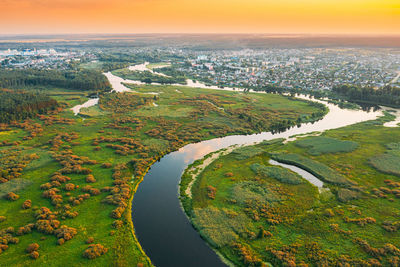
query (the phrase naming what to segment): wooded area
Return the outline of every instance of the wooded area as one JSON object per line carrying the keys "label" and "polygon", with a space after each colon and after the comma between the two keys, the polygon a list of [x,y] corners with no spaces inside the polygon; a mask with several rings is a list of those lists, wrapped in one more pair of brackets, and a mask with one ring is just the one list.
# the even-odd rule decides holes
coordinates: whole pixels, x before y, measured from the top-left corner
{"label": "wooded area", "polygon": [[386,86],[380,89],[375,90],[374,88],[368,87],[360,87],[348,85],[342,85],[340,86],[333,87],[333,92],[345,97],[350,101],[357,101],[371,103],[376,104],[380,104],[394,106],[400,106],[400,88],[390,87],[392,86]]}
{"label": "wooded area", "polygon": [[13,91],[4,89],[0,91],[0,123],[7,123],[16,120],[16,121],[25,119],[33,117],[37,114],[43,114],[57,106],[57,101],[43,94],[35,93],[31,93],[20,91]]}
{"label": "wooded area", "polygon": [[0,70],[0,87],[5,88],[15,88],[20,89],[28,87],[41,86],[50,86],[68,89],[89,90],[109,91],[112,88],[107,79],[101,72],[88,70],[77,71],[67,70],[69,71],[53,70],[39,70],[35,69],[19,70],[6,70]]}

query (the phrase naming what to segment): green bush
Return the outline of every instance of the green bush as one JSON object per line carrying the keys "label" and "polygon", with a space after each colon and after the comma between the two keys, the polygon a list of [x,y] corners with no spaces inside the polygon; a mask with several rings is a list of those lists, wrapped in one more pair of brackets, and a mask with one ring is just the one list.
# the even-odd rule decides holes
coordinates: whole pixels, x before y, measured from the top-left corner
{"label": "green bush", "polygon": [[388,149],[385,154],[383,154],[370,158],[369,162],[373,167],[382,172],[395,175],[400,176],[400,143],[388,143],[390,144],[386,144],[386,148]]}
{"label": "green bush", "polygon": [[194,215],[193,222],[195,226],[199,231],[203,237],[204,237],[215,247],[222,247],[230,244],[238,239],[240,235],[246,232],[246,226],[249,222],[249,218],[245,215],[236,213],[236,212],[225,209],[220,209],[213,207],[209,207],[205,208],[199,209],[194,209]]}
{"label": "green bush", "polygon": [[302,178],[301,176],[286,169],[281,167],[273,166],[267,166],[256,163],[250,166],[251,169],[256,173],[263,176],[273,178],[283,183],[294,184],[299,184],[303,182]]}
{"label": "green bush", "polygon": [[297,154],[276,154],[271,157],[276,160],[283,163],[291,164],[308,171],[318,178],[324,181],[332,184],[343,185],[350,185],[354,183],[344,177],[343,176],[327,166],[321,163],[305,157]]}
{"label": "green bush", "polygon": [[279,201],[281,199],[279,195],[275,194],[273,191],[269,190],[265,184],[258,183],[258,182],[249,181],[245,182],[238,183],[234,185],[231,191],[231,198],[235,200],[241,205],[247,201],[252,200],[256,201],[260,203],[273,202]]}
{"label": "green bush", "polygon": [[311,137],[299,140],[296,143],[297,146],[305,148],[309,148],[308,153],[312,155],[318,155],[328,153],[349,152],[353,151],[358,147],[357,143],[350,141],[345,141],[327,137],[319,136],[315,137]]}
{"label": "green bush", "polygon": [[338,198],[338,200],[342,202],[346,202],[351,200],[356,199],[359,197],[359,193],[348,189],[339,189],[337,194]]}
{"label": "green bush", "polygon": [[269,140],[265,140],[260,143],[262,145],[268,145],[281,144],[287,139],[283,138],[277,138],[275,139]]}
{"label": "green bush", "polygon": [[260,148],[253,146],[247,146],[243,147],[236,149],[232,152],[237,160],[244,160],[255,156],[260,154],[264,153],[264,150]]}
{"label": "green bush", "polygon": [[373,167],[382,172],[395,175],[400,176],[400,156],[393,154],[389,153],[385,153],[371,158],[370,163]]}

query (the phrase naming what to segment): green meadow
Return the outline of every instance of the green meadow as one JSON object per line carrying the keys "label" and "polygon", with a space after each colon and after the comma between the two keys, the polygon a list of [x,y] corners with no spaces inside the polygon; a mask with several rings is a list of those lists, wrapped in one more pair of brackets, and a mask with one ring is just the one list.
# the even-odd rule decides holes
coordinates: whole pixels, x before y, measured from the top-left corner
{"label": "green meadow", "polygon": [[[193,175],[188,170],[183,174],[181,184],[181,200],[187,214],[194,226],[208,243],[234,264],[240,266],[398,266],[400,253],[400,177],[398,172],[399,160],[400,128],[388,128],[383,126],[384,122],[394,118],[386,112],[386,117],[324,132],[321,136],[303,137],[285,144],[280,140],[263,142],[259,144],[237,149],[227,155],[221,156],[196,175],[196,179],[191,190],[192,198],[184,193]],[[269,165],[270,159],[297,166],[313,174],[324,182],[324,187],[320,190],[298,175],[286,168]],[[192,165],[196,166],[203,161],[199,160]]]}
{"label": "green meadow", "polygon": [[[106,93],[101,96],[98,106],[83,109],[81,115],[74,116],[70,108],[87,100],[86,94],[72,90],[47,90],[51,96],[59,102],[60,108],[54,112],[25,121],[0,125],[0,192],[2,196],[0,200],[0,262],[5,266],[58,266],[67,264],[71,266],[150,266],[151,262],[142,250],[136,238],[131,220],[131,201],[138,185],[152,163],[164,155],[189,143],[234,134],[244,134],[271,130],[275,128],[295,125],[304,118],[316,120],[327,111],[321,106],[283,96],[267,94],[247,94],[236,92],[215,91],[169,86],[149,86],[131,86],[134,92],[120,93]],[[33,242],[40,246],[30,249],[26,250]]]}

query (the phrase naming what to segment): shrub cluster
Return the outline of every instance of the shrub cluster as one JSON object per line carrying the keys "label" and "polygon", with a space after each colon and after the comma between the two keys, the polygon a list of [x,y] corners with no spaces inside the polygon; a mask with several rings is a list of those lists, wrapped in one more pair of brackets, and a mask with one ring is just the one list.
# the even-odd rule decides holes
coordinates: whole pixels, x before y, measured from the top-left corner
{"label": "shrub cluster", "polygon": [[30,140],[39,135],[43,132],[43,129],[41,124],[33,122],[33,121],[28,119],[22,122],[18,122],[14,121],[10,123],[10,126],[20,128],[29,133],[29,135],[24,137],[23,139],[26,140]]}
{"label": "shrub cluster", "polygon": [[32,204],[32,201],[31,200],[27,200],[25,201],[24,201],[22,205],[22,209],[27,209],[31,208]]}
{"label": "shrub cluster", "polygon": [[253,201],[251,200],[257,201],[261,203],[271,202],[275,202],[281,200],[281,196],[273,191],[268,185],[268,187],[261,183],[253,181],[248,181],[244,182],[237,183],[232,187],[231,192],[231,198],[235,200],[240,204],[244,204],[248,201]]}
{"label": "shrub cluster", "polygon": [[40,157],[35,153],[26,155],[22,153],[22,149],[17,148],[13,147],[9,149],[2,149],[0,159],[0,183],[4,183],[17,178],[21,176],[24,169],[30,162]]}
{"label": "shrub cluster", "polygon": [[335,232],[346,235],[348,235],[352,234],[352,231],[348,230],[348,231],[341,229],[338,224],[330,224],[330,228]]}
{"label": "shrub cluster", "polygon": [[102,245],[100,244],[90,244],[87,249],[83,252],[83,256],[89,259],[94,259],[103,255],[109,250]]}
{"label": "shrub cluster", "polygon": [[387,243],[381,248],[375,248],[371,246],[370,246],[368,242],[360,238],[355,238],[353,241],[361,247],[366,253],[375,258],[379,258],[382,256],[392,255],[396,256],[400,256],[400,249],[393,245],[394,244]]}
{"label": "shrub cluster", "polygon": [[226,209],[223,210],[210,206],[209,207],[200,209],[194,209],[193,212],[194,215],[193,222],[196,227],[205,238],[215,247],[221,247],[233,244],[241,235],[245,235],[247,230],[246,226],[249,224],[249,220],[245,214],[238,214]]}
{"label": "shrub cluster", "polygon": [[102,201],[105,203],[117,206],[118,207],[111,212],[111,217],[117,219],[121,218],[124,212],[128,205],[128,201],[130,196],[131,191],[128,182],[130,179],[130,177],[125,177],[123,173],[128,167],[124,164],[119,164],[114,167],[113,172],[114,186],[106,189],[111,193]]}
{"label": "shrub cluster", "polygon": [[78,174],[89,174],[93,171],[88,168],[82,167],[83,164],[91,164],[89,165],[97,164],[97,162],[86,157],[80,157],[76,155],[73,155],[72,151],[68,150],[65,150],[58,153],[53,153],[53,157],[64,167],[58,171],[62,174],[69,174],[73,173]]}
{"label": "shrub cluster", "polygon": [[[143,153],[148,152],[148,151],[144,145],[139,141],[132,138],[123,137],[119,138],[115,138],[107,137],[100,136],[100,137],[94,139],[93,143],[91,144],[96,145],[97,145],[101,143],[109,143],[105,145],[107,147],[115,150],[115,153],[123,156],[130,155],[137,153]],[[103,163],[103,167],[108,167],[108,164],[104,165]],[[115,144],[118,143],[120,144]]]}
{"label": "shrub cluster", "polygon": [[96,181],[96,180],[92,174],[88,174],[90,175],[87,175],[85,181],[88,183],[95,183]]}
{"label": "shrub cluster", "polygon": [[[61,124],[70,125],[74,124],[75,122],[75,120],[59,116],[47,115],[40,115],[38,116],[40,120],[44,121],[45,125]],[[67,135],[68,135],[68,133],[64,133]]]}
{"label": "shrub cluster", "polygon": [[380,198],[386,198],[389,196],[386,194],[393,194],[395,197],[400,198],[400,189],[390,189],[385,187],[381,187],[379,188],[375,188],[370,191],[375,195]]}
{"label": "shrub cluster", "polygon": [[214,187],[210,185],[208,186],[207,187],[207,194],[208,198],[213,199],[215,199],[216,195],[216,193],[217,189]]}
{"label": "shrub cluster", "polygon": [[72,204],[74,206],[80,205],[83,201],[89,199],[91,195],[87,193],[83,194],[82,194],[75,197],[69,197],[68,202]]}
{"label": "shrub cluster", "polygon": [[345,141],[323,136],[317,136],[315,137],[310,137],[306,138],[296,141],[296,145],[300,147],[309,148],[308,153],[312,155],[317,156],[321,154],[329,153],[348,152],[354,151],[358,147],[357,143],[350,141]]}
{"label": "shrub cluster", "polygon": [[382,225],[383,228],[388,232],[398,232],[396,231],[400,230],[400,221],[393,222],[391,221],[384,221]]}
{"label": "shrub cluster", "polygon": [[46,207],[41,207],[40,209],[35,212],[35,217],[37,220],[35,224],[35,227],[37,231],[42,232],[48,234],[53,234],[55,229],[59,228],[60,224],[60,223],[57,219],[57,218],[56,214]]}
{"label": "shrub cluster", "polygon": [[37,250],[38,250],[40,246],[36,243],[33,243],[27,246],[29,247],[26,248],[26,252],[29,254],[32,259],[37,259],[39,256],[39,254]]}
{"label": "shrub cluster", "polygon": [[268,252],[273,256],[273,263],[277,265],[278,266],[296,266],[296,259],[297,247],[293,246],[284,246],[279,250],[268,248],[265,250]]}
{"label": "shrub cluster", "polygon": [[244,265],[247,266],[261,266],[262,262],[262,260],[248,247],[239,243],[235,243],[233,246],[233,247],[237,252],[242,260]]}
{"label": "shrub cluster", "polygon": [[246,147],[241,147],[232,151],[232,152],[237,160],[243,160],[254,157],[255,156],[264,153],[264,150],[258,147],[254,146],[244,146]]}
{"label": "shrub cluster", "polygon": [[399,165],[400,160],[400,156],[394,154],[386,153],[370,158],[370,163],[373,167],[382,172],[400,176],[400,163]]}
{"label": "shrub cluster", "polygon": [[54,231],[54,235],[58,238],[58,244],[61,245],[66,241],[70,240],[77,234],[77,230],[75,228],[69,227],[65,225],[62,225],[60,228]]}
{"label": "shrub cluster", "polygon": [[299,184],[303,182],[303,180],[301,176],[284,168],[275,166],[267,166],[257,163],[250,165],[251,170],[252,170],[257,174],[266,177],[270,177],[275,179],[283,183],[294,184]]}
{"label": "shrub cluster", "polygon": [[356,218],[352,219],[352,218],[345,217],[344,220],[347,223],[355,223],[360,226],[364,226],[368,224],[372,224],[376,223],[376,221],[375,219],[371,217],[361,218]]}
{"label": "shrub cluster", "polygon": [[5,199],[13,201],[15,201],[19,199],[19,195],[16,194],[12,192],[9,192],[9,193],[5,195]]}
{"label": "shrub cluster", "polygon": [[34,228],[35,228],[35,224],[31,223],[29,224],[28,224],[19,228],[16,233],[16,235],[20,236],[22,235],[31,233]]}
{"label": "shrub cluster", "polygon": [[9,228],[1,229],[0,232],[0,254],[4,251],[8,249],[10,247],[7,245],[12,244],[17,244],[19,241],[19,239],[13,236],[15,229],[12,227],[7,227]]}
{"label": "shrub cluster", "polygon": [[343,202],[347,202],[351,200],[353,200],[359,198],[359,194],[358,192],[347,189],[342,188],[338,190],[337,195],[339,201]]}

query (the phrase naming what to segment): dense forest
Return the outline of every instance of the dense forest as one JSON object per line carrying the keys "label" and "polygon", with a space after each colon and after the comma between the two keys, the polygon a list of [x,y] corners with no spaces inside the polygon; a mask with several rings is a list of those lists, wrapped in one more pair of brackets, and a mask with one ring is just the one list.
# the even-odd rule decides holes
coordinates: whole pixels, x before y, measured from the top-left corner
{"label": "dense forest", "polygon": [[35,69],[21,70],[4,70],[0,70],[0,87],[5,88],[16,88],[18,89],[35,86],[50,86],[68,89],[89,90],[109,91],[112,88],[105,76],[100,72],[87,70],[79,71],[74,71],[70,70],[66,71],[56,70],[39,70]]}
{"label": "dense forest", "polygon": [[38,93],[33,93],[21,91],[14,91],[3,89],[0,92],[0,123],[7,123],[13,121],[17,121],[33,117],[38,114],[42,114],[48,111],[54,109],[58,105],[56,100],[51,98],[46,95]]}
{"label": "dense forest", "polygon": [[346,98],[347,100],[352,101],[369,103],[386,105],[390,106],[394,106],[396,107],[400,106],[400,88],[390,87],[392,86],[386,86],[380,89],[375,90],[374,88],[368,87],[360,87],[348,85],[337,86],[333,87],[332,91],[337,94]]}

